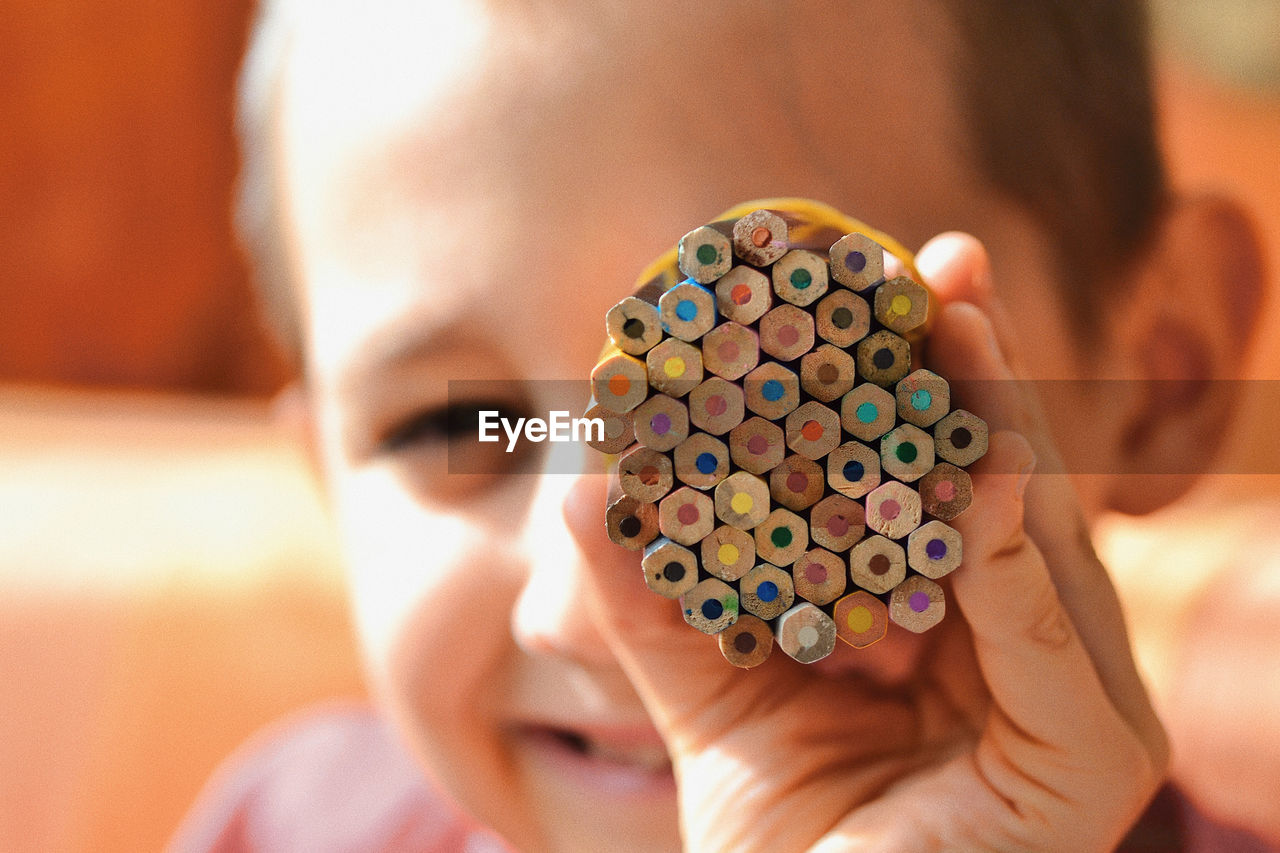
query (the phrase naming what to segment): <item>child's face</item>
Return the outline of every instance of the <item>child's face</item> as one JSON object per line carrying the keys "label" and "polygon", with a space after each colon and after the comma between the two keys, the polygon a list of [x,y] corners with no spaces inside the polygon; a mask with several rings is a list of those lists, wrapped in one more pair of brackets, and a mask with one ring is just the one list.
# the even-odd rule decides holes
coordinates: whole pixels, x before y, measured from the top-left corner
{"label": "child's face", "polygon": [[584,402],[538,399],[540,386],[518,379],[586,377],[601,347],[605,309],[628,293],[638,271],[685,232],[735,202],[773,195],[804,195],[827,201],[913,244],[949,227],[975,231],[991,248],[997,282],[1017,281],[1000,295],[1021,318],[1022,362],[1037,376],[1070,375],[1071,353],[1039,234],[985,189],[963,154],[961,124],[945,59],[949,34],[938,11],[888,0],[858,4],[858,20],[831,8],[827,21],[790,21],[772,4],[583,4],[572,10],[520,8],[492,15],[458,2],[421,12],[392,10],[385,21],[308,19],[298,35],[285,84],[280,125],[286,225],[308,313],[308,367],[324,467],[347,549],[357,616],[375,690],[432,773],[472,812],[525,848],[600,849],[604,839],[623,839],[632,850],[677,847],[674,790],[660,741],[585,610],[579,578],[584,560],[610,560],[633,570],[634,556],[614,549],[583,552],[562,517],[569,477],[446,477],[443,441],[428,430],[404,430],[420,416],[447,407],[449,378],[509,381],[515,413],[538,415]]}

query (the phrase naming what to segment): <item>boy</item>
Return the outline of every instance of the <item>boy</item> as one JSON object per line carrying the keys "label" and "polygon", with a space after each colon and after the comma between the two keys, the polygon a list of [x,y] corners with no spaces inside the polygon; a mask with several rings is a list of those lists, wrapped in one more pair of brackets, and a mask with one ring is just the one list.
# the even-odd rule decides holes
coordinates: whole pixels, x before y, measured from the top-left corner
{"label": "boy", "polygon": [[[1086,519],[1107,508],[1148,513],[1184,491],[1232,402],[1198,380],[1223,377],[1235,341],[1247,335],[1258,283],[1227,278],[1228,261],[1255,251],[1235,209],[1173,197],[1165,187],[1152,135],[1139,11],[1130,3],[865,2],[860,4],[628,3],[520,0],[428,4],[389,2],[274,8],[260,30],[250,77],[249,221],[277,318],[304,359],[316,449],[347,550],[354,604],[374,694],[406,750],[468,815],[519,850],[1107,850],[1118,844],[1157,788],[1167,760],[1164,737],[1136,675],[1114,591],[1088,545]],[[983,240],[947,234],[925,245],[918,265],[943,302],[928,358],[945,377],[1187,379],[1163,386],[1177,401],[1079,384],[1041,416],[1008,382],[957,384],[968,406],[1001,427],[976,473],[976,503],[957,523],[966,538],[966,564],[949,587],[957,608],[936,631],[804,668],[778,655],[753,673],[738,673],[639,582],[634,557],[603,537],[604,479],[589,458],[579,478],[448,474],[448,442],[475,428],[474,409],[545,418],[556,405],[533,379],[585,377],[601,345],[601,318],[650,259],[731,202],[780,194],[821,198],[917,246],[942,228],[964,228]],[[297,798],[256,811],[245,794],[232,821],[202,838],[281,849],[314,838],[331,847],[462,849],[449,820],[423,815],[427,797],[399,750],[365,724],[337,727],[347,745],[301,776],[287,768],[299,739],[268,763]],[[508,383],[502,399],[451,399],[447,381],[466,378]],[[359,830],[316,805],[358,797]],[[515,473],[548,460],[489,448]],[[1235,304],[1226,322],[1203,308]]]}

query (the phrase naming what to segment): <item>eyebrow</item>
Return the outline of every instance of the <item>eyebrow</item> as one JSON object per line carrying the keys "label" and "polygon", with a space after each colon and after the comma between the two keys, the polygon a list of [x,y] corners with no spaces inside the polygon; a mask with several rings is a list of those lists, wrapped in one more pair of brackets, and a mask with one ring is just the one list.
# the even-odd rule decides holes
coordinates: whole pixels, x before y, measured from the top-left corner
{"label": "eyebrow", "polygon": [[362,342],[352,360],[340,373],[337,390],[344,396],[360,390],[372,378],[392,371],[407,364],[425,361],[460,350],[475,342],[475,336],[461,325],[455,314],[463,312],[440,312],[435,304],[419,304],[409,313],[378,329]]}

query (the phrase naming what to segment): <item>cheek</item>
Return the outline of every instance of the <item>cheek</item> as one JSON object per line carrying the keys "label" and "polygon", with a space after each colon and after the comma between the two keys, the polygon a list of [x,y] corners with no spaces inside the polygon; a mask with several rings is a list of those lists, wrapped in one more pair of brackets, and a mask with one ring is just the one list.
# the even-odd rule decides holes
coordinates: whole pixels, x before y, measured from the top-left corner
{"label": "cheek", "polygon": [[510,610],[516,592],[492,540],[458,515],[430,512],[408,494],[399,480],[387,470],[341,471],[333,481],[335,505],[354,602],[355,619],[374,691],[400,715],[414,718],[413,730],[435,736],[465,720],[479,721],[495,709],[483,708],[483,699],[510,653]]}

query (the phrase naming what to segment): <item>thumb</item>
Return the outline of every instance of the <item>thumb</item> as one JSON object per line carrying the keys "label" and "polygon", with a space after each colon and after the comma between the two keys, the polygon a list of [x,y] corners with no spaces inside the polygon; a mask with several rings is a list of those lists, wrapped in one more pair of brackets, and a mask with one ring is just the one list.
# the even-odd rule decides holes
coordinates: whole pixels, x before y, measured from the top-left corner
{"label": "thumb", "polygon": [[992,275],[990,261],[984,246],[974,236],[961,232],[952,231],[943,233],[931,239],[921,248],[916,257],[916,265],[926,283],[943,305],[955,302],[966,302],[986,307],[993,294]]}

